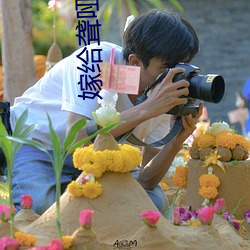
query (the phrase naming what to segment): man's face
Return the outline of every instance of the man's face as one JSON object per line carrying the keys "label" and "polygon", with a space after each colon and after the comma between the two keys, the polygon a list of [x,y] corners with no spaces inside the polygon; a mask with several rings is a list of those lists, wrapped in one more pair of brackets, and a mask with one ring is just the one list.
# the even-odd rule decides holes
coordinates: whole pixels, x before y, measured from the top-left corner
{"label": "man's face", "polygon": [[140,85],[140,91],[144,90],[146,87],[147,86],[154,82],[158,76],[166,70],[166,66],[163,63],[161,59],[157,58],[152,58],[149,62],[149,64],[147,68],[145,69],[142,63],[141,63],[140,67],[141,65]]}

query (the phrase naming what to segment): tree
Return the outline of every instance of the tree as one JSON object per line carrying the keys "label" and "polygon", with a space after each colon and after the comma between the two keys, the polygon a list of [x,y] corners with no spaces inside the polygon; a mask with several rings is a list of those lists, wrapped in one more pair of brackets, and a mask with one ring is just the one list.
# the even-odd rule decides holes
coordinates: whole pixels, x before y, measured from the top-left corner
{"label": "tree", "polygon": [[2,55],[4,71],[4,100],[13,103],[15,97],[21,94],[29,87],[34,84],[36,76],[35,77],[34,59],[34,53],[32,41],[32,10],[31,6],[32,0],[2,0],[2,27],[3,31],[2,36]]}

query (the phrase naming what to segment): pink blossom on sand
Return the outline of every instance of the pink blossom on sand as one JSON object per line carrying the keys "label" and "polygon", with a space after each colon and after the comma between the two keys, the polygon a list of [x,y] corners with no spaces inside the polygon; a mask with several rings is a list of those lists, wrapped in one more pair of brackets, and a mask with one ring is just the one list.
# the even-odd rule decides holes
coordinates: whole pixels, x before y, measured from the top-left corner
{"label": "pink blossom on sand", "polygon": [[52,10],[53,11],[56,9],[61,7],[61,3],[60,0],[50,0],[48,3],[48,8]]}
{"label": "pink blossom on sand", "polygon": [[32,207],[33,201],[32,197],[28,194],[24,194],[21,198],[21,207],[24,209],[30,209]]}
{"label": "pink blossom on sand", "polygon": [[171,222],[175,225],[181,225],[179,224],[183,221],[182,220],[179,209],[177,208],[172,211]]}
{"label": "pink blossom on sand", "polygon": [[92,226],[93,216],[92,216],[94,212],[93,210],[82,210],[80,213],[79,222],[81,227],[84,227],[86,229],[90,229]]}
{"label": "pink blossom on sand", "polygon": [[11,250],[16,250],[18,248],[19,244],[19,242],[15,239],[13,239],[9,237],[3,237],[1,238],[0,239],[0,249],[2,250],[6,249]]}
{"label": "pink blossom on sand", "polygon": [[214,217],[214,208],[212,207],[204,207],[199,210],[198,215],[197,217],[202,224],[207,225],[211,225],[212,222]]}
{"label": "pink blossom on sand", "polygon": [[157,212],[152,210],[148,210],[142,213],[140,213],[140,217],[142,217],[145,224],[149,226],[155,226],[159,219],[162,215],[161,212]]}
{"label": "pink blossom on sand", "polygon": [[222,198],[217,199],[215,205],[214,204],[214,209],[215,213],[221,215],[225,210],[225,200],[222,196]]}
{"label": "pink blossom on sand", "polygon": [[[7,221],[9,220],[11,216],[10,213],[11,213],[10,210],[11,207],[8,205],[6,205],[0,204],[0,220],[3,221]],[[15,207],[14,209],[14,213],[16,211]]]}

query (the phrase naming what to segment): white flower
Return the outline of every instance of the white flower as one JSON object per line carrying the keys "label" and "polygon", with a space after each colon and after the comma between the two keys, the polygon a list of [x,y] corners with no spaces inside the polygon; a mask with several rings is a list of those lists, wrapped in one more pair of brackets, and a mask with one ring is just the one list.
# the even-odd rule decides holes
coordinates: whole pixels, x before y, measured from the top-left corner
{"label": "white flower", "polygon": [[227,123],[223,121],[224,122],[220,122],[214,123],[210,126],[208,128],[207,133],[213,136],[215,136],[221,132],[221,131],[225,131],[232,132],[232,131]]}

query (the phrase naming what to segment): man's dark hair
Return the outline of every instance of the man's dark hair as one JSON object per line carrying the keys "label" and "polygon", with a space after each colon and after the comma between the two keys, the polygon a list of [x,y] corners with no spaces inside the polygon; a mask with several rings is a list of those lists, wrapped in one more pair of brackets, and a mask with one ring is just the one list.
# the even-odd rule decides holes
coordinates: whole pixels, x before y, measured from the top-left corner
{"label": "man's dark hair", "polygon": [[123,35],[123,56],[127,64],[128,62],[128,58],[130,54],[136,54],[142,61],[145,68],[147,68],[149,64],[149,60],[155,57],[161,58],[166,67],[172,67],[181,62],[190,62],[199,51],[199,40],[195,31],[191,24],[186,20],[178,15],[165,10],[152,9],[152,10],[137,17],[129,24]]}

